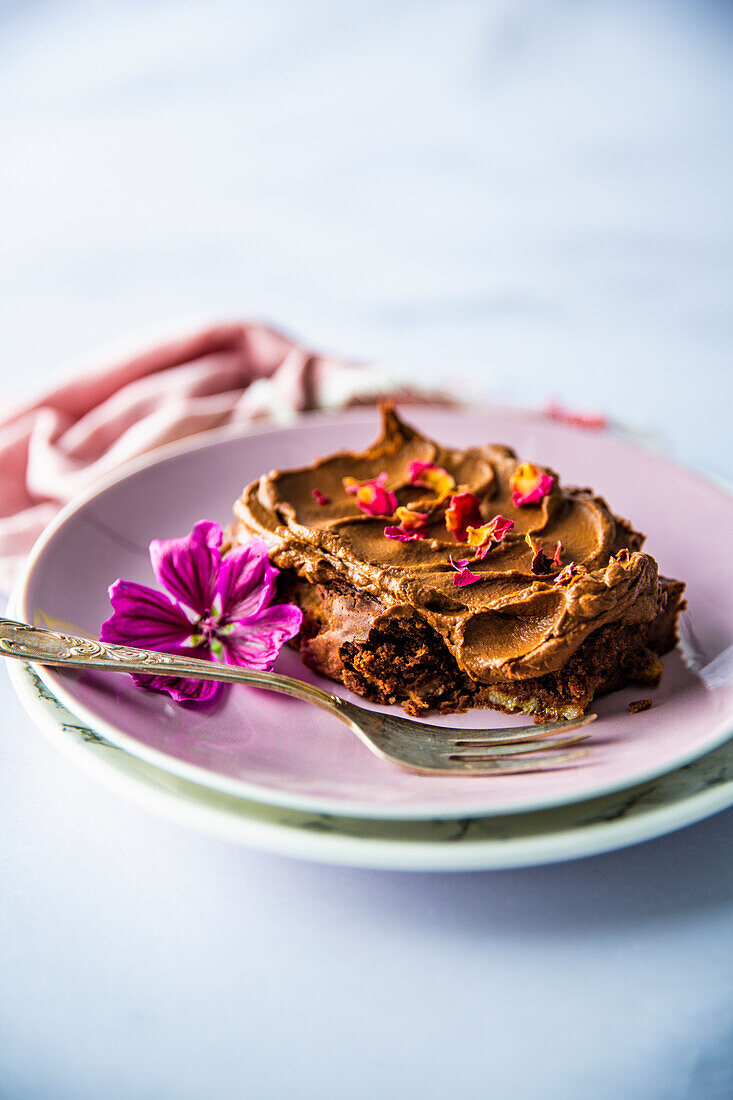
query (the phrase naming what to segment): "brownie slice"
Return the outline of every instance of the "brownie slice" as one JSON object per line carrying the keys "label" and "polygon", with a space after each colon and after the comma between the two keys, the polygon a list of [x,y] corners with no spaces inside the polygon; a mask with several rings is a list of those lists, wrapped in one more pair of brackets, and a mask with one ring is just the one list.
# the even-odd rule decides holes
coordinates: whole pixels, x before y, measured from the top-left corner
{"label": "brownie slice", "polygon": [[663,672],[660,657],[674,646],[684,584],[659,577],[656,560],[642,551],[644,536],[589,489],[563,486],[556,471],[521,462],[510,448],[496,444],[460,449],[444,447],[406,424],[386,404],[380,437],[363,452],[340,452],[298,469],[269,472],[247,487],[235,505],[235,522],[228,533],[231,546],[257,536],[266,540],[273,563],[280,569],[280,599],[300,604],[305,617],[297,643],[305,664],[373,702],[400,704],[409,714],[450,713],[477,706],[533,715],[538,722],[581,716],[595,695],[633,683],[654,687]]}

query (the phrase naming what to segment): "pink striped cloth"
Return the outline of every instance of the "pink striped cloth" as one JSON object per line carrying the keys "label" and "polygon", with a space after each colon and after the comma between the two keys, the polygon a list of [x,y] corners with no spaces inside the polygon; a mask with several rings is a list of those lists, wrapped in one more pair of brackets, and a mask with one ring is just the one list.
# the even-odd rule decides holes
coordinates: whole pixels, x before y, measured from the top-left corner
{"label": "pink striped cloth", "polygon": [[291,419],[301,411],[373,402],[388,393],[406,394],[383,372],[308,351],[280,333],[258,323],[227,323],[191,332],[130,355],[89,362],[78,373],[44,395],[0,419],[0,589],[8,592],[33,542],[63,504],[90,485],[128,461],[161,446],[201,432],[268,416],[280,421]]}

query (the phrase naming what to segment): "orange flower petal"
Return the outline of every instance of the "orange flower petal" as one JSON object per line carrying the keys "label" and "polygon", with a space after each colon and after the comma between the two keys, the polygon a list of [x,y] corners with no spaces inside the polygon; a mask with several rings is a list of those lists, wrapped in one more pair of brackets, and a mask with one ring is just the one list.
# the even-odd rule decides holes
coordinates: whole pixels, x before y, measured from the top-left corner
{"label": "orange flower petal", "polygon": [[415,510],[407,506],[398,506],[395,512],[395,517],[404,530],[418,530],[425,527],[429,518],[427,513],[423,513]]}
{"label": "orange flower petal", "polygon": [[467,526],[467,541],[470,546],[477,548],[477,559],[483,559],[492,547],[502,541],[505,536],[514,525],[514,521],[505,519],[502,515],[497,515],[489,522],[477,528]]}

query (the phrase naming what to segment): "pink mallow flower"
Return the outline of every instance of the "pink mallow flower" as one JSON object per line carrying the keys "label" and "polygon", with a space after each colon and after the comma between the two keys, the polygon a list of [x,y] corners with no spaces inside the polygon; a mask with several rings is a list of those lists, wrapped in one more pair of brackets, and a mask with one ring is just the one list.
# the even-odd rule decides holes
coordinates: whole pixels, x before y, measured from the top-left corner
{"label": "pink mallow flower", "polygon": [[[299,632],[303,613],[293,604],[272,604],[278,572],[270,563],[266,543],[257,538],[221,557],[222,529],[217,523],[201,520],[184,538],[151,541],[150,556],[156,579],[166,589],[165,593],[138,583],[117,579],[108,590],[114,613],[101,627],[100,637],[103,642],[139,647],[226,664],[263,670],[271,668],[284,643]],[[135,685],[168,694],[178,702],[208,702],[224,687],[221,683],[169,676],[132,674]]]}

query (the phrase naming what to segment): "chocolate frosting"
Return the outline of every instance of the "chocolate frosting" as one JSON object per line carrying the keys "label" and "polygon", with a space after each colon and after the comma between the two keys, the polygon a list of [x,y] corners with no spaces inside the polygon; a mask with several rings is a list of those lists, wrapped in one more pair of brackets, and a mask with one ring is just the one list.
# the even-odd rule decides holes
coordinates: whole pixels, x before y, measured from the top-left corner
{"label": "chocolate frosting", "polygon": [[[341,452],[299,469],[271,472],[248,486],[235,505],[237,541],[257,534],[266,540],[274,564],[314,583],[346,585],[377,599],[378,616],[416,612],[440,634],[462,670],[476,681],[487,683],[530,678],[560,669],[591,632],[610,622],[645,623],[654,619],[665,602],[655,560],[640,550],[644,538],[588,489],[562,487],[557,473],[541,467],[555,478],[554,489],[537,504],[513,507],[510,479],[519,462],[511,448],[491,445],[460,450],[445,448],[409,427],[386,404],[380,438],[363,453]],[[344,476],[363,481],[387,472],[387,488],[395,492],[399,504],[412,504],[422,511],[431,492],[409,483],[408,466],[412,461],[431,462],[448,470],[458,487],[479,496],[485,523],[499,513],[515,522],[511,532],[481,560],[445,528],[445,506],[432,512],[425,538],[406,543],[384,537],[385,520],[364,514],[342,485]],[[552,555],[558,539],[562,544],[562,566],[572,561],[583,568],[566,584],[554,584],[554,576],[538,577],[531,572],[532,552],[525,540],[527,532]],[[482,580],[464,587],[455,587],[450,555],[457,559],[465,557]],[[320,506],[312,495],[315,488],[330,499]]]}

